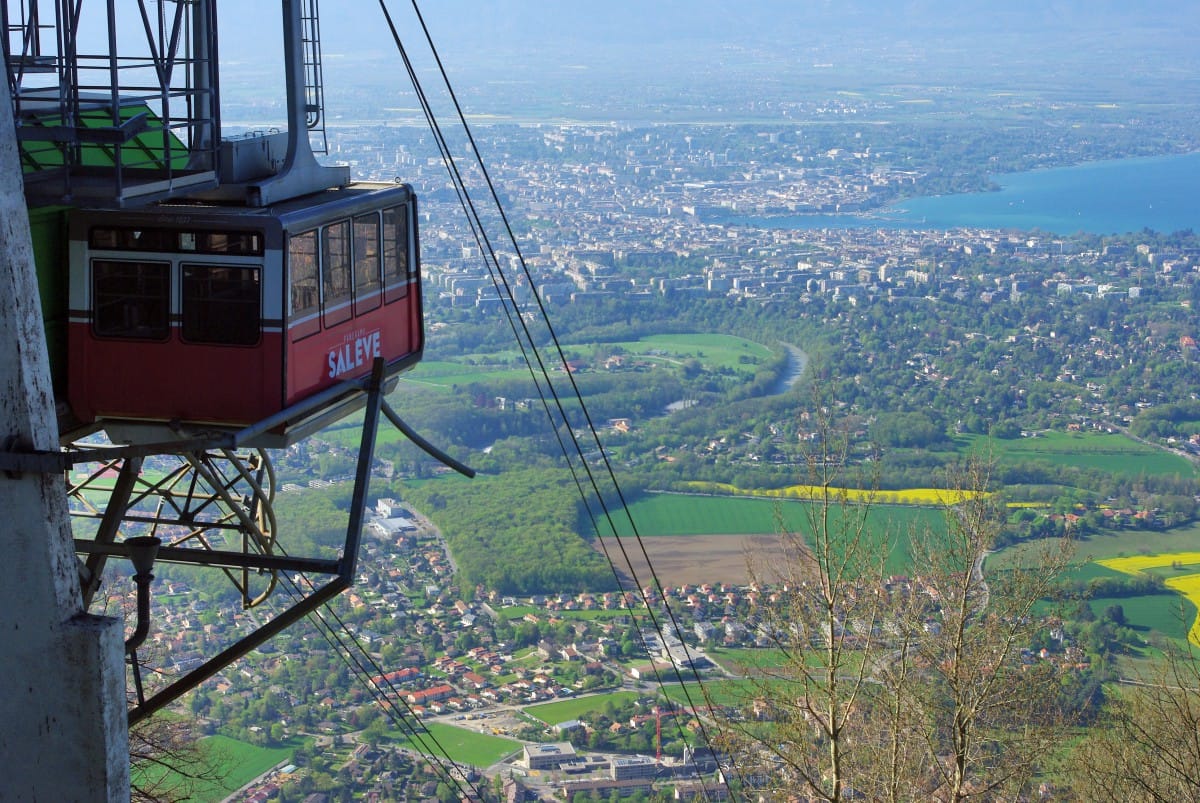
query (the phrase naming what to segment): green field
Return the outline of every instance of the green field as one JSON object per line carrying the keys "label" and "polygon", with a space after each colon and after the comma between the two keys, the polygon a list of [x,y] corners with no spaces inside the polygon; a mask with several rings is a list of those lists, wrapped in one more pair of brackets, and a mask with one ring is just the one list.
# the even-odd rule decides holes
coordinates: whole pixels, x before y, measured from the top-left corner
{"label": "green field", "polygon": [[528,714],[549,725],[577,719],[585,714],[601,710],[609,700],[618,706],[639,699],[639,693],[627,691],[604,694],[599,694],[530,706],[523,709]]}
{"label": "green field", "polygon": [[[1098,578],[1121,578],[1121,573],[1089,560],[1085,562],[1073,562],[1063,574],[1063,580],[1077,582],[1085,582]],[[1016,550],[1010,550],[988,559],[988,568],[998,563],[1001,567],[1005,565],[1003,558]],[[1077,554],[1074,559],[1078,561]]]}
{"label": "green field", "polygon": [[[1076,540],[1073,546],[1073,562],[1080,563],[1107,558],[1175,552],[1200,550],[1200,523],[1185,527],[1173,528],[1169,530],[1144,530],[1136,529],[1108,531]],[[1013,550],[1007,550],[1004,555],[1011,553],[1015,556],[1028,547],[1018,547]]]}
{"label": "green field", "polygon": [[1196,466],[1183,457],[1140,443],[1120,434],[1092,432],[1068,432],[1048,431],[1031,438],[1001,439],[982,436],[964,436],[958,439],[965,450],[992,456],[1003,465],[1035,461],[1068,467],[1099,470],[1119,476],[1158,475],[1197,476]]}
{"label": "green field", "polygon": [[[1166,531],[1125,530],[1089,536],[1075,542],[1071,568],[1064,575],[1065,580],[1080,582],[1103,577],[1121,577],[1121,573],[1094,562],[1101,559],[1200,550],[1200,525]],[[1131,627],[1147,636],[1153,631],[1175,639],[1184,640],[1197,615],[1196,606],[1182,595],[1173,593],[1121,598],[1097,597],[1088,602],[1098,614],[1111,605],[1120,605]],[[1012,561],[1019,560],[1028,549],[1037,547],[1036,542],[1017,546],[989,559],[1002,567]],[[1163,567],[1149,572],[1168,578],[1180,574],[1179,570]],[[1194,572],[1195,567],[1190,567],[1186,573]]]}
{"label": "green field", "polygon": [[[598,349],[619,349],[628,355],[641,359],[676,365],[697,358],[708,370],[742,369],[770,359],[774,352],[758,343],[738,337],[718,334],[670,334],[651,336],[632,341],[574,343],[563,345],[566,353],[590,354]],[[522,362],[520,353],[514,349],[499,352],[467,354],[454,361],[425,360],[401,378],[401,383],[440,388],[490,381],[528,378],[528,370]]]}
{"label": "green field", "polygon": [[405,732],[393,731],[388,734],[399,743],[428,755],[442,755],[455,762],[484,768],[521,749],[521,743],[514,740],[439,723],[420,723],[424,730],[416,739]]}
{"label": "green field", "polygon": [[681,705],[688,705],[689,697],[693,706],[704,708],[706,704],[705,689],[708,694],[708,700],[714,705],[740,706],[755,694],[755,687],[750,681],[740,680],[705,680],[702,689],[699,683],[689,682],[685,684],[669,683],[663,685],[662,692],[667,698]]}
{"label": "green field", "polygon": [[501,355],[469,355],[462,359],[474,359],[474,364],[459,362],[424,360],[410,372],[404,374],[400,380],[401,384],[413,384],[438,388],[450,388],[456,385],[467,385],[480,382],[512,379],[528,378],[529,374],[528,368],[523,365],[513,365]]}
{"label": "green field", "polygon": [[[572,344],[563,347],[566,351],[590,354],[598,349],[617,348],[636,358],[668,365],[682,365],[686,360],[697,359],[709,370],[753,370],[754,365],[771,359],[773,352],[765,346],[739,337],[715,334],[675,334],[650,336],[636,341]],[[426,359],[400,377],[397,393],[403,393],[406,386],[447,391],[453,387],[481,383],[529,379],[529,372],[517,350],[505,350],[492,353],[467,354],[454,361]],[[357,413],[320,433],[322,439],[348,447],[358,446],[362,417]],[[390,444],[404,437],[385,420],[380,426],[376,445]]]}
{"label": "green field", "polygon": [[[294,750],[302,744],[304,740],[292,739],[284,747],[272,748],[259,747],[224,736],[217,735],[200,739],[199,748],[211,758],[223,776],[220,781],[189,781],[191,792],[186,799],[206,803],[222,800],[241,787],[276,766],[290,761]],[[136,774],[133,780],[138,783]]]}
{"label": "green field", "polygon": [[[780,501],[746,497],[727,497],[672,494],[650,494],[630,504],[630,512],[641,536],[652,539],[657,536],[670,536],[775,535],[780,533],[780,520],[785,530],[802,535],[812,529],[809,520],[810,503],[795,501]],[[906,571],[909,561],[907,533],[920,531],[944,532],[945,520],[941,509],[894,505],[877,505],[869,509],[866,521],[867,537],[878,552],[886,553],[886,569],[893,573]],[[844,510],[835,506],[831,512],[831,532],[840,526]],[[621,518],[616,521],[622,538],[631,537],[627,519]],[[856,515],[858,508],[850,506],[851,515]]]}
{"label": "green field", "polygon": [[[809,503],[744,497],[727,497],[661,493],[641,497],[629,505],[629,511],[641,536],[684,535],[766,534],[779,532],[779,515],[785,528],[791,531],[802,531],[808,527]],[[876,505],[869,511],[868,524],[872,531],[881,532],[889,528],[893,532],[901,532],[912,526],[939,527],[944,521],[942,512],[934,508]],[[630,535],[627,522],[621,517],[617,525],[624,525],[619,534]]]}
{"label": "green field", "polygon": [[708,657],[735,674],[751,674],[766,669],[771,669],[786,666],[787,660],[782,650],[770,648],[737,648],[713,647],[707,650]]}
{"label": "green field", "polygon": [[661,360],[670,363],[697,358],[709,370],[725,368],[746,370],[748,362],[752,364],[772,359],[773,352],[761,344],[735,336],[715,334],[666,334],[644,337],[636,341],[627,341],[602,344],[608,346],[619,347],[629,354],[640,358]]}
{"label": "green field", "polygon": [[1196,618],[1197,608],[1188,600],[1177,593],[1134,597],[1112,598],[1099,597],[1088,601],[1091,607],[1098,617],[1111,605],[1121,605],[1128,626],[1147,636],[1153,631],[1182,642],[1187,639],[1189,629]]}

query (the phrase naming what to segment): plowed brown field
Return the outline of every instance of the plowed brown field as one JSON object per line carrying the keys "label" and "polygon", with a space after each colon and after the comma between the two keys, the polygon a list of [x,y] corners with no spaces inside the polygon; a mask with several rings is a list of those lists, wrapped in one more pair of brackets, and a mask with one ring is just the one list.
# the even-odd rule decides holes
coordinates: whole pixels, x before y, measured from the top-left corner
{"label": "plowed brown field", "polygon": [[[724,583],[743,585],[749,581],[748,561],[752,558],[761,580],[770,581],[769,571],[760,567],[778,565],[784,556],[777,535],[765,534],[740,535],[645,536],[642,541],[661,583],[665,586],[678,586],[683,584]],[[650,574],[640,548],[634,539],[622,539],[631,560],[640,586],[651,584]],[[607,543],[611,558],[629,576],[619,549],[609,538]]]}

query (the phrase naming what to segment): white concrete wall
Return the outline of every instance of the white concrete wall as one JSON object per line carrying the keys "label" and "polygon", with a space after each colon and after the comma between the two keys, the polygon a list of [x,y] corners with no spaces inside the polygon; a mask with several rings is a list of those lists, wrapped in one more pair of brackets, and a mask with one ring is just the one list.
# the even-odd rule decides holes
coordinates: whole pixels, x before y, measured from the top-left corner
{"label": "white concrete wall", "polygon": [[[122,626],[116,619],[86,615],[83,610],[62,474],[0,475],[0,798],[17,801],[129,801],[129,768]],[[13,443],[44,450],[58,449],[58,432],[23,187],[15,140],[8,81],[0,81],[0,408],[0,450]]]}

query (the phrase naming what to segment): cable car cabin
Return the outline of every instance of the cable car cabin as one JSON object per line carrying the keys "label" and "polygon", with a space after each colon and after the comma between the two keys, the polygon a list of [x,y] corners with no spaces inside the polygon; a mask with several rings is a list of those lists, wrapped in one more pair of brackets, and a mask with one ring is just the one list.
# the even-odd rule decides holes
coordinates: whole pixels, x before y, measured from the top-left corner
{"label": "cable car cabin", "polygon": [[[68,339],[68,402],[80,423],[128,433],[166,422],[237,428],[257,423],[347,379],[369,375],[374,357],[384,357],[389,378],[418,362],[423,350],[423,329],[415,195],[407,185],[355,184],[259,209],[205,204],[164,204],[140,210],[72,212],[70,223],[70,319]],[[354,409],[362,394],[352,394],[318,410],[302,409],[261,443],[276,447],[294,442]],[[139,440],[146,436],[120,434],[121,440]]]}

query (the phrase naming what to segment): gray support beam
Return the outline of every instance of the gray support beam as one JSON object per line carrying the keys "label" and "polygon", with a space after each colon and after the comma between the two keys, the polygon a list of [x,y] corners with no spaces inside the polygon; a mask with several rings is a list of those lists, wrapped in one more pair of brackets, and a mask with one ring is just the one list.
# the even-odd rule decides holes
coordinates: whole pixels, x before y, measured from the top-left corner
{"label": "gray support beam", "polygon": [[[60,474],[0,474],[0,690],[0,785],[6,800],[71,801],[128,801],[130,793],[123,629],[119,620],[87,615],[83,607],[79,576],[68,515],[64,476]],[[59,446],[54,404],[8,81],[0,81],[0,347],[6,356],[0,362],[0,441],[15,448],[51,450]]]}
{"label": "gray support beam", "polygon": [[[124,462],[100,523],[95,540],[98,544],[111,544],[115,541],[123,512],[125,511],[136,484],[143,462],[142,457],[131,457]],[[84,607],[89,607],[101,584],[102,575],[108,556],[102,553],[88,555],[82,590]]]}

